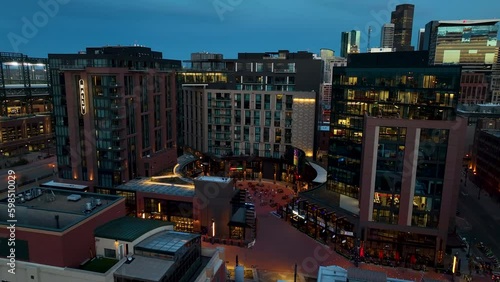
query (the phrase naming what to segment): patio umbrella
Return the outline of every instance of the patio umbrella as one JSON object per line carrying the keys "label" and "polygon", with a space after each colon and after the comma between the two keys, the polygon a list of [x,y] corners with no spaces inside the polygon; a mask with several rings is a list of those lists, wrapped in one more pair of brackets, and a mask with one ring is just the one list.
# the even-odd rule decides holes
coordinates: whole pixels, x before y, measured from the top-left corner
{"label": "patio umbrella", "polygon": [[395,254],[395,260],[398,261],[400,260],[400,255],[398,251],[396,251]]}
{"label": "patio umbrella", "polygon": [[413,264],[417,263],[416,262],[416,258],[415,255],[412,255],[410,259],[410,263]]}
{"label": "patio umbrella", "polygon": [[359,255],[362,259],[365,255],[364,253],[364,249],[363,245],[360,249],[360,254]]}
{"label": "patio umbrella", "polygon": [[383,250],[379,250],[379,259],[383,259],[384,255],[384,254]]}

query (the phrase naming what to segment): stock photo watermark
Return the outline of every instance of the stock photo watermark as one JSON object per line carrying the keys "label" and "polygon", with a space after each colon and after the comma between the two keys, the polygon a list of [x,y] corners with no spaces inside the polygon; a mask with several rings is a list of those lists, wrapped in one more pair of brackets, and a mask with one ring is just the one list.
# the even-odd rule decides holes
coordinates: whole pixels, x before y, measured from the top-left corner
{"label": "stock photo watermark", "polygon": [[224,21],[224,15],[225,13],[234,11],[236,7],[237,7],[243,3],[243,0],[213,0],[212,4],[220,20],[220,21]]}
{"label": "stock photo watermark", "polygon": [[17,221],[16,216],[16,173],[12,170],[8,170],[7,181],[7,219],[8,217],[7,223],[10,224],[6,227],[9,233],[7,245],[8,247],[8,256],[6,257],[8,260],[7,264],[8,268],[8,273],[15,274],[16,268],[16,225]]}
{"label": "stock photo watermark", "polygon": [[37,3],[40,9],[34,13],[29,17],[22,17],[21,20],[22,22],[20,32],[10,32],[6,35],[9,41],[14,52],[19,52],[19,47],[23,44],[28,44],[30,39],[32,39],[38,34],[39,30],[46,26],[49,22],[50,18],[54,18],[60,11],[60,6],[68,4],[71,0],[39,0]]}

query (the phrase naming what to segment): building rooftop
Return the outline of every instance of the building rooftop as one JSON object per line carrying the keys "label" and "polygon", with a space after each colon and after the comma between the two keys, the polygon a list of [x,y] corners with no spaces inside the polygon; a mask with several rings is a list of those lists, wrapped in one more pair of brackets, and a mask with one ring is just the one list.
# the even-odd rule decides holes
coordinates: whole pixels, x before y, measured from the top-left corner
{"label": "building rooftop", "polygon": [[466,26],[473,25],[482,25],[486,24],[493,25],[499,22],[500,20],[500,19],[482,19],[480,20],[447,20],[435,21],[440,25],[462,25]]}
{"label": "building rooftop", "polygon": [[231,219],[230,224],[234,226],[238,226],[247,227],[246,224],[246,208],[242,207],[241,207],[232,215]]}
{"label": "building rooftop", "polygon": [[498,138],[500,138],[500,130],[490,129],[483,129],[482,131]]}
{"label": "building rooftop", "polygon": [[230,183],[232,180],[232,178],[225,177],[209,176],[200,176],[195,179],[201,181],[213,182],[226,183]]}
{"label": "building rooftop", "polygon": [[350,267],[352,268],[347,269],[347,275],[349,280],[358,281],[363,281],[382,282],[386,282],[387,280],[387,274],[383,272],[367,270],[362,269],[354,267]]}
{"label": "building rooftop", "polygon": [[162,183],[154,181],[151,181],[151,178],[141,177],[140,178],[136,178],[116,187],[117,190],[146,192],[151,193],[172,195],[176,196],[189,197],[193,197],[195,193],[193,184],[186,183],[185,185],[166,183]]}
{"label": "building rooftop", "polygon": [[171,231],[165,231],[151,236],[137,244],[135,247],[136,250],[146,251],[148,252],[165,254],[170,255],[175,255],[176,252],[185,245],[192,240],[200,236],[201,235],[191,233],[187,233]]}
{"label": "building rooftop", "polygon": [[132,242],[144,234],[157,228],[165,226],[174,225],[173,223],[164,221],[144,219],[132,217],[122,217],[109,222],[105,224],[98,227],[94,232],[95,237],[105,238],[112,239],[129,242]]}
{"label": "building rooftop", "polygon": [[16,226],[21,227],[61,232],[98,213],[119,201],[124,201],[124,198],[119,196],[80,192],[60,190],[49,188],[33,188],[18,194],[16,198],[16,205],[15,218],[9,218],[7,198],[0,200],[0,224],[8,224],[7,220],[12,219],[17,219]]}
{"label": "building rooftop", "polygon": [[114,273],[114,275],[120,277],[136,279],[142,281],[160,281],[165,276],[168,271],[170,267],[172,267],[175,261],[148,257],[139,256],[135,255],[133,260],[129,263],[123,263]]}

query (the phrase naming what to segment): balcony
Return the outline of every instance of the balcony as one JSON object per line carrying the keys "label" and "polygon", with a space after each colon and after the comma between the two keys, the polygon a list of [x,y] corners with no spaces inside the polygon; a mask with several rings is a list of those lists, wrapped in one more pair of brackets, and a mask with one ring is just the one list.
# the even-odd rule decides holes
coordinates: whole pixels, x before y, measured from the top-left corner
{"label": "balcony", "polygon": [[274,69],[273,72],[276,73],[294,73],[296,72],[295,69]]}

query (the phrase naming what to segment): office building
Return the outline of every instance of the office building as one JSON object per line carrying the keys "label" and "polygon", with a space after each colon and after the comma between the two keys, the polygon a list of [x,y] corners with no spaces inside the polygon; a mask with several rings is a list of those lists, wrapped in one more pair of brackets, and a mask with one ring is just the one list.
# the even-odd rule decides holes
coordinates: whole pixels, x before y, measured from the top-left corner
{"label": "office building", "polygon": [[419,31],[418,46],[418,50],[420,51],[424,51],[425,49],[424,50],[425,33],[425,28],[421,28]]}
{"label": "office building", "polygon": [[322,59],[324,63],[323,76],[323,83],[331,83],[332,77],[332,68],[335,67],[346,66],[347,64],[347,58],[341,57],[330,57],[332,58]]}
{"label": "office building", "polygon": [[491,65],[497,62],[498,54],[497,38],[498,32],[498,24],[499,20],[495,19],[489,20],[464,20],[442,21],[432,21],[426,24],[424,44],[424,49],[429,51],[429,62],[431,65],[454,64],[460,64],[464,66],[471,65]]}
{"label": "office building", "polygon": [[480,104],[490,102],[492,97],[492,73],[493,67],[498,63],[498,50],[497,41],[499,20],[465,20],[443,21],[431,21],[426,26],[424,42],[424,48],[429,51],[429,64],[434,65],[457,64],[462,66],[463,75],[462,73],[461,95],[459,98],[459,103],[476,103]]}
{"label": "office building", "polygon": [[360,53],[360,42],[361,32],[359,31],[354,30],[346,32],[342,32],[341,37],[340,56],[344,58],[347,58],[348,54],[355,53]]}
{"label": "office building", "polygon": [[453,230],[453,226],[458,194],[457,189],[463,151],[463,136],[465,132],[465,121],[456,117],[456,111],[461,71],[460,66],[447,67],[441,66],[430,67],[427,62],[427,52],[397,52],[393,53],[359,54],[349,56],[348,67],[334,68],[332,91],[332,115],[330,123],[331,137],[328,168],[329,179],[326,185],[300,194],[298,204],[293,204],[300,216],[313,217],[312,223],[307,219],[305,225],[298,221],[299,227],[342,249],[363,248],[364,253],[375,254],[380,251],[389,253],[393,261],[408,260],[410,256],[418,256],[420,264],[435,265],[442,264],[449,229]]}
{"label": "office building", "polygon": [[387,24],[384,24],[381,31],[381,39],[380,48],[390,48],[390,49],[394,48],[394,36],[395,24],[391,23]]}
{"label": "office building", "polygon": [[52,108],[52,101],[49,88],[49,75],[46,58],[33,58],[23,54],[17,53],[0,53],[0,156],[4,156],[9,157],[24,154],[31,151],[42,151],[48,154],[53,142],[53,124],[51,116]]}
{"label": "office building", "polygon": [[413,22],[414,14],[414,10],[415,6],[412,4],[404,4],[400,5],[397,5],[395,10],[391,14],[391,21],[394,25],[394,48],[396,48],[396,51],[413,51],[415,47],[411,46],[412,40]]}
{"label": "office building", "polygon": [[175,70],[181,68],[181,61],[162,59],[162,54],[145,47],[135,46],[129,47],[114,46],[108,47],[89,48],[78,54],[49,54],[49,62],[51,66],[52,90],[53,94],[58,168],[58,176],[66,181],[78,182],[94,187],[107,188],[115,186],[139,176],[150,176],[176,165],[176,83]]}
{"label": "office building", "polygon": [[332,63],[335,58],[335,53],[333,50],[329,49],[322,48],[321,50],[320,48],[320,57],[323,63],[323,82],[329,81],[330,80],[331,82],[331,73]]}

